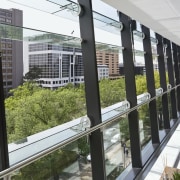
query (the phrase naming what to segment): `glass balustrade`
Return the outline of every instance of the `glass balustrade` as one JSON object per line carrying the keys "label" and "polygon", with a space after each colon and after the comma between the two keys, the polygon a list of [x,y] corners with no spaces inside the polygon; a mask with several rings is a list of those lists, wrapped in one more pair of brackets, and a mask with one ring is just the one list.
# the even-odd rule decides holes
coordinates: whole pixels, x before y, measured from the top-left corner
{"label": "glass balustrade", "polygon": [[[104,5],[105,9],[101,8],[99,9],[94,5],[101,2],[92,3],[95,38],[97,67],[102,123],[94,127],[91,127],[91,121],[86,115],[87,110],[85,97],[84,72],[81,44],[85,40],[80,38],[79,21],[79,15],[83,11],[76,1],[64,0],[31,0],[26,2],[22,0],[8,0],[14,8],[22,8],[25,14],[24,27],[20,27],[15,25],[0,23],[0,30],[2,61],[3,66],[8,67],[13,61],[10,55],[12,47],[22,47],[21,51],[23,70],[23,84],[19,84],[18,89],[8,88],[7,95],[5,101],[7,127],[9,159],[10,167],[21,166],[8,177],[13,180],[40,179],[76,179],[92,179],[91,157],[89,137],[94,130],[101,129],[103,137],[105,166],[106,170],[106,176],[108,180],[113,180],[119,176],[124,171],[128,172],[132,162],[131,155],[131,147],[129,131],[128,113],[134,110],[138,110],[139,128],[139,134],[141,150],[143,151],[151,141],[151,128],[149,110],[149,103],[152,99],[150,94],[147,92],[146,71],[144,59],[145,52],[143,46],[143,40],[145,36],[142,32],[141,26],[139,22],[136,23],[137,27],[132,33],[132,50],[135,70],[135,74],[137,93],[137,106],[131,108],[131,103],[126,100],[124,69],[124,60],[122,54],[125,49],[122,45],[120,33],[123,29],[123,25],[119,20],[118,14],[117,10],[107,5]],[[153,61],[153,66],[155,74],[155,80],[157,111],[157,117],[160,132],[164,131],[164,122],[162,100],[163,93],[168,93],[168,98],[170,116],[169,119],[172,119],[171,99],[170,94],[172,86],[168,85],[168,92],[164,92],[160,85],[157,48],[158,41],[155,37],[155,33],[151,31],[150,36]],[[30,27],[28,23],[31,19],[26,19],[29,10],[38,13],[37,19],[43,16],[44,22],[35,24],[34,21]],[[8,68],[2,72],[8,72],[4,78],[7,78],[12,69]],[[53,22],[45,18],[47,14],[53,19]],[[112,9],[106,14],[104,10],[107,8]],[[50,29],[53,27],[60,27],[62,31],[57,28]],[[164,54],[166,57],[166,49],[164,46]],[[23,162],[28,162],[24,166]],[[31,158],[35,158],[34,160],[30,161]],[[65,18],[64,22],[61,18]]]}
{"label": "glass balustrade", "polygon": [[[63,178],[71,178],[80,179],[88,175],[88,179],[92,179],[91,172],[91,156],[89,148],[88,136],[85,136],[65,145],[62,144],[60,148],[54,152],[17,171],[11,174],[11,179],[17,179],[23,177],[35,177],[39,178],[45,177],[52,178],[56,177]],[[106,171],[107,179],[111,179],[120,175],[128,167],[131,163],[131,149],[130,145],[128,121],[127,113],[130,109],[130,104],[126,101],[124,101],[105,108],[102,112],[103,122],[112,121],[100,128],[102,128],[104,144]],[[90,129],[90,120],[85,116],[78,119],[71,121],[68,123],[58,126],[28,137],[10,144],[9,143],[10,158],[11,166],[29,158],[46,149],[69,140],[73,137]],[[151,140],[151,130],[149,114],[149,105],[147,101],[148,97],[144,102],[145,104],[138,107],[139,129],[140,142],[142,151]],[[163,130],[163,121],[161,95],[157,99],[157,112],[160,131]],[[45,173],[37,175],[41,170],[46,169]],[[36,167],[41,166],[40,170],[36,171]],[[119,112],[114,116],[114,111]],[[118,120],[111,121],[114,118]],[[65,157],[65,160],[60,160]],[[31,174],[28,174],[30,170]]]}
{"label": "glass balustrade", "polygon": [[169,120],[172,120],[172,109],[171,104],[172,104],[171,100],[171,96],[169,91],[168,96],[168,102],[169,116]]}
{"label": "glass balustrade", "polygon": [[[92,179],[91,162],[90,164],[89,154],[90,152],[87,137],[83,137],[61,148],[50,154],[45,156],[38,160],[14,172],[10,175],[12,180],[27,179],[34,179],[38,180],[47,179],[80,179]],[[33,149],[32,145],[31,147],[31,151]]]}
{"label": "glass balustrade", "polygon": [[162,100],[162,96],[161,96],[156,99],[157,107],[157,115],[159,126],[159,130],[164,130],[164,124],[163,109]]}
{"label": "glass balustrade", "polygon": [[112,122],[114,123],[109,124],[103,128],[103,133],[104,145],[105,155],[106,175],[109,180],[113,179],[117,177],[130,165],[131,161],[130,142],[129,138],[128,123],[128,119],[126,115],[123,116],[118,119],[119,120]]}
{"label": "glass balustrade", "polygon": [[146,105],[143,105],[139,108],[138,109],[139,126],[139,134],[141,146],[142,149],[144,149],[144,147],[148,144],[151,139],[151,128],[150,121],[149,108],[149,104],[144,104]]}

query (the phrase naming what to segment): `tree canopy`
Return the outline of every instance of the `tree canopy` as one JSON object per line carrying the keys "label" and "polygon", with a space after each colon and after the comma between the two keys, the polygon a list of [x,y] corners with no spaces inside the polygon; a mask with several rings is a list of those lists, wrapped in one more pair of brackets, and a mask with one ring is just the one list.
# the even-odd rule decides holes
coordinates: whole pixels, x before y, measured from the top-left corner
{"label": "tree canopy", "polygon": [[[31,81],[27,81],[22,85],[15,89],[11,90],[12,96],[8,97],[5,101],[8,141],[11,142],[18,141],[31,135],[50,128],[64,123],[74,119],[86,115],[86,106],[84,84],[82,84],[76,88],[72,84],[53,90],[47,89],[40,87],[35,83]],[[14,179],[26,179],[34,177],[37,179],[46,179],[52,176],[58,178],[62,170],[70,165],[77,160],[78,154],[70,148],[71,150],[66,150],[60,149],[57,151],[24,168],[20,169],[20,173],[14,176]],[[125,90],[125,78],[114,80],[105,79],[99,82],[100,98],[101,107],[103,108],[124,100],[126,99]],[[139,115],[139,119],[143,120],[144,129],[147,133],[147,138],[143,141],[146,142],[149,138],[149,130],[150,124],[148,112],[148,106],[138,109]],[[128,121],[127,117],[121,117],[119,121],[120,127],[120,131],[125,142],[129,142],[129,138]],[[78,152],[85,157],[89,154],[89,146],[86,137],[83,137],[76,142],[78,147]],[[137,94],[147,92],[146,81],[146,76],[136,76],[136,82]],[[159,88],[159,74],[155,75],[156,88]],[[42,171],[44,173],[38,173]]]}
{"label": "tree canopy", "polygon": [[31,81],[35,81],[33,80],[39,79],[42,72],[42,70],[36,66],[32,67],[29,71],[29,72],[26,73],[24,77],[24,80]]}
{"label": "tree canopy", "polygon": [[[5,100],[6,118],[7,122],[8,138],[9,142],[15,141],[44,130],[64,123],[76,118],[86,115],[86,104],[85,97],[84,84],[79,85],[81,86],[75,87],[70,84],[64,87],[58,88],[57,90],[53,90],[47,89],[40,87],[35,83],[29,81],[15,89],[11,90],[11,96]],[[104,108],[118,102],[125,100],[126,97],[125,92],[125,82],[124,77],[120,79],[114,80],[105,79],[99,82],[100,98],[101,107]],[[136,82],[137,94],[147,92],[146,83],[146,76],[136,76]],[[159,87],[159,77],[158,73],[155,73],[156,88]]]}
{"label": "tree canopy", "polygon": [[[56,90],[52,90],[39,87],[36,83],[29,81],[15,89],[11,90],[11,96],[5,100],[6,114],[8,137],[9,142],[15,141],[26,137],[33,134],[44,130],[61,124],[82,116],[86,115],[86,105],[84,88],[84,84],[80,85],[79,87],[75,87],[70,84],[64,87],[59,88]],[[124,79],[119,79],[117,80],[104,80],[99,82],[100,96],[101,106],[106,107],[113,104],[124,100],[125,96],[125,90]]]}

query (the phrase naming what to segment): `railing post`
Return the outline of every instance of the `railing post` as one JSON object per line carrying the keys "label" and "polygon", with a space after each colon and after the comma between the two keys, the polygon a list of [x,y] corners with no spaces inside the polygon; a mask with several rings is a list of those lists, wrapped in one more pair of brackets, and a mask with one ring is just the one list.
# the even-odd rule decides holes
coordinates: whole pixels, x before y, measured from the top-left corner
{"label": "railing post", "polygon": [[9,160],[8,151],[7,134],[6,121],[5,116],[5,112],[4,97],[3,80],[2,62],[2,54],[0,51],[0,171],[7,169],[9,166]]}
{"label": "railing post", "polygon": [[[96,51],[95,47],[94,28],[93,22],[92,7],[91,0],[78,0],[79,3],[83,11],[81,15],[80,13],[79,19],[81,36],[82,40],[82,51],[84,68],[85,90],[86,96],[87,116],[90,118],[91,122],[91,126],[95,126],[101,123],[102,122],[101,115],[100,101],[99,92],[98,76],[97,72]],[[103,135],[100,129],[97,130],[93,132],[92,132],[90,136],[89,135],[90,142],[91,160],[92,170],[92,174],[93,180],[98,180],[102,179],[104,180],[106,179],[106,175],[104,155],[104,150]]]}
{"label": "railing post", "polygon": [[[174,72],[172,57],[171,49],[171,45],[169,40],[165,39],[164,40],[164,41],[167,45],[167,65],[168,71],[169,83],[171,84],[172,88],[175,87]],[[172,89],[170,92],[171,103],[172,117],[173,119],[177,119],[177,113],[176,98],[176,93],[175,89]]]}
{"label": "railing post", "polygon": [[[132,43],[132,39],[131,24],[132,20],[129,17],[122,13],[119,13],[119,16],[120,20],[123,24],[123,29],[121,32],[121,37],[122,45],[124,48],[123,53],[124,71],[125,77],[126,93],[126,97],[129,102],[130,102],[131,108],[137,106],[137,102],[136,87],[135,78],[134,65],[133,58]],[[135,110],[128,114],[129,127],[130,139],[131,150],[132,162],[132,166],[136,168],[140,168],[142,167],[142,163],[141,146],[140,142],[139,127],[138,112],[139,111]]]}
{"label": "railing post", "polygon": [[[147,87],[148,91],[151,95],[151,99],[152,98],[156,96],[155,89],[155,83],[154,76],[153,63],[152,52],[150,38],[150,32],[149,28],[146,27],[142,25],[142,32],[144,33],[145,37],[143,40],[144,51],[146,52],[144,56],[145,62],[146,71]],[[158,145],[160,141],[159,138],[159,127],[157,118],[156,101],[154,98],[149,104],[150,119],[151,125],[151,131],[152,143],[158,143]]]}

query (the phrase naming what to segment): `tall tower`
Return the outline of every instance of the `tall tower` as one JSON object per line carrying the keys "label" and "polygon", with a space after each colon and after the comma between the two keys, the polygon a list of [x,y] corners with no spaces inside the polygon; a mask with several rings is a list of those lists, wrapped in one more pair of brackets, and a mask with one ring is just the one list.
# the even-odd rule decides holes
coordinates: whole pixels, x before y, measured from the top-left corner
{"label": "tall tower", "polygon": [[115,76],[119,76],[119,56],[117,52],[110,52],[102,51],[98,51],[96,52],[97,60],[97,64],[100,65],[107,65],[109,69],[109,76],[111,77]]}
{"label": "tall tower", "polygon": [[[15,28],[12,26],[22,27],[23,25],[23,14],[21,10],[15,9],[8,9],[10,10],[4,9],[0,9],[0,34],[1,32],[0,42],[1,46],[0,49],[2,52],[2,63],[3,73],[3,77],[4,91],[6,96],[10,89],[15,88],[22,83],[23,73],[23,43],[22,41],[14,40],[8,37],[8,33],[9,29],[12,29],[9,27]],[[22,29],[16,27],[15,32],[19,31],[18,35],[22,37]],[[6,33],[6,36],[3,35],[3,33]]]}

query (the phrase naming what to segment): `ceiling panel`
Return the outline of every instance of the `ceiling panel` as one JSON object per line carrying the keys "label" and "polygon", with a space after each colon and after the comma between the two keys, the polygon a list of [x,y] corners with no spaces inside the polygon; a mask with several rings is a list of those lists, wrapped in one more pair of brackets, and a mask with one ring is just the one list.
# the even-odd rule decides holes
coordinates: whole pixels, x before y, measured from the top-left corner
{"label": "ceiling panel", "polygon": [[164,20],[159,21],[160,25],[161,24],[168,29],[171,29],[172,31],[176,29],[178,29],[176,30],[180,29],[180,18],[176,19]]}
{"label": "ceiling panel", "polygon": [[112,6],[122,12],[135,19],[146,26],[150,28],[156,32],[169,39],[175,43],[179,45],[180,45],[180,35],[178,31],[180,28],[180,0],[129,0],[101,0],[108,4]]}
{"label": "ceiling panel", "polygon": [[[152,19],[157,20],[161,19],[168,18],[176,17],[176,12],[170,7],[168,2],[165,0],[150,0],[152,1],[146,0],[140,0],[142,1],[136,0],[129,0],[129,2],[133,4],[137,9],[140,9],[145,13],[151,16]],[[162,11],[161,9],[163,9],[163,13]]]}

